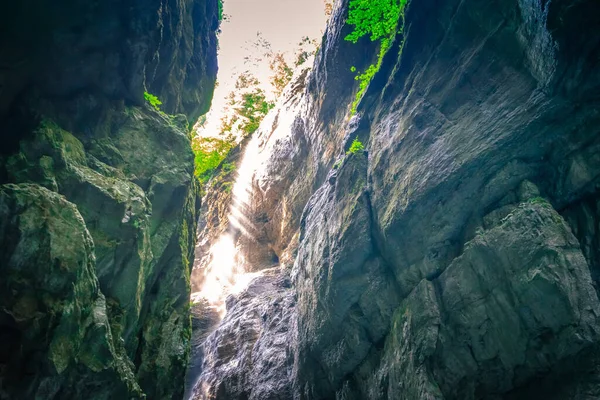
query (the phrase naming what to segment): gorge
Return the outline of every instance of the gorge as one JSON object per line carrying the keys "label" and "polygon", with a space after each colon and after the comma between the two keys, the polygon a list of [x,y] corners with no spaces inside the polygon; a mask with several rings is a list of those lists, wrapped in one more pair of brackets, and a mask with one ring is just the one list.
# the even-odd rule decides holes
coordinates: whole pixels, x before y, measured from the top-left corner
{"label": "gorge", "polygon": [[[314,58],[300,66],[259,125],[226,154],[205,185],[194,176],[193,125],[209,109],[216,82],[218,38],[223,6],[218,0],[30,1],[6,3],[0,16],[0,399],[215,399],[220,400],[505,399],[600,399],[600,4],[595,0],[336,0]],[[373,28],[351,41],[365,20]],[[210,273],[236,288],[223,290]]]}

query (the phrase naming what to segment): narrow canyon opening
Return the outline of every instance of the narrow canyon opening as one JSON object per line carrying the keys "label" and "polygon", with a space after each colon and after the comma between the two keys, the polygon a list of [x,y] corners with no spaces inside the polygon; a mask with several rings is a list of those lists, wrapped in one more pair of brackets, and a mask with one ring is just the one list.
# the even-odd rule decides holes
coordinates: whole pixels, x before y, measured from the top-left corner
{"label": "narrow canyon opening", "polygon": [[0,20],[0,399],[79,400],[590,400],[600,398],[600,6],[599,0],[31,0],[3,2]]}
{"label": "narrow canyon opening", "polygon": [[[200,180],[206,184],[204,196],[210,196],[221,190],[220,207],[217,217],[219,226],[207,226],[208,221],[201,221],[199,245],[203,251],[198,253],[192,276],[193,288],[192,301],[206,300],[221,316],[224,312],[226,296],[240,292],[257,273],[251,270],[264,269],[264,264],[253,268],[239,251],[240,243],[257,241],[257,226],[249,219],[252,208],[253,179],[259,175],[268,155],[261,143],[266,141],[269,132],[259,132],[260,123],[283,96],[284,89],[303,70],[310,68],[319,45],[332,4],[326,0],[311,0],[307,2],[263,0],[253,2],[232,0],[221,3],[223,19],[220,26],[218,55],[219,65],[217,85],[210,110],[196,126],[195,148],[197,152],[197,169],[201,171]],[[275,267],[279,257],[271,251],[270,257]]]}
{"label": "narrow canyon opening", "polygon": [[[289,84],[304,77],[311,68],[333,6],[330,0],[286,1],[265,0],[255,1],[227,0],[221,3],[222,15],[219,37],[217,84],[210,111],[197,123],[193,147],[196,153],[196,174],[204,186],[194,267],[192,271],[192,290],[191,301],[195,325],[191,365],[187,381],[186,397],[208,398],[209,389],[197,381],[201,373],[204,353],[201,349],[210,333],[215,330],[227,312],[227,300],[241,293],[257,276],[291,267],[280,263],[280,255],[276,252],[260,219],[269,218],[261,207],[259,177],[265,174],[265,166],[274,149],[266,143],[275,141],[274,134],[284,138],[289,135],[289,129],[276,129],[281,126],[291,126],[298,110],[291,106],[280,106],[291,99]],[[281,108],[276,115],[268,112],[276,107]]]}

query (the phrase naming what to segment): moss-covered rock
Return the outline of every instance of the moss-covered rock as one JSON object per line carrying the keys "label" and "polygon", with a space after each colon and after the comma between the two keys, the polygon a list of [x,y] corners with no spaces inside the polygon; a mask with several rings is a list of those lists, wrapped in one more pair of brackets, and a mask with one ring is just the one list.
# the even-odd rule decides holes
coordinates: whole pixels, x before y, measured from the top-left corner
{"label": "moss-covered rock", "polygon": [[193,257],[198,188],[193,176],[193,156],[188,135],[163,114],[141,108],[130,108],[114,114],[108,125],[110,134],[80,140],[48,119],[43,120],[30,139],[20,141],[20,152],[7,158],[6,171],[11,180],[23,182],[36,182],[62,194],[77,207],[96,246],[89,256],[96,259],[94,274],[108,302],[107,316],[115,338],[113,345],[128,355],[129,362],[138,364],[135,370],[145,393],[152,398],[169,398],[183,391],[183,380],[189,356],[190,326],[189,305],[190,283],[190,261]]}
{"label": "moss-covered rock", "polygon": [[[2,332],[6,347],[1,360],[3,375],[2,393],[12,398],[85,398],[92,395],[98,399],[125,398],[144,398],[134,375],[134,366],[124,353],[115,348],[107,313],[105,297],[100,290],[95,273],[95,262],[93,241],[76,206],[58,194],[34,184],[9,185],[0,186],[0,268],[2,276],[0,296]],[[31,379],[22,379],[26,373]]]}
{"label": "moss-covered rock", "polygon": [[[43,261],[26,268],[47,268],[37,284],[39,295],[57,282],[73,292],[70,298],[56,303],[61,311],[38,315],[45,320],[30,330],[37,341],[33,358],[21,360],[35,367],[6,369],[11,347],[0,346],[0,388],[2,398],[36,398],[35,388],[42,387],[39,398],[86,398],[98,387],[92,398],[135,398],[168,399],[182,397],[190,338],[189,296],[190,290],[189,265],[193,257],[198,191],[193,175],[193,154],[190,147],[188,118],[192,122],[209,107],[216,78],[216,34],[218,27],[218,0],[119,1],[111,0],[100,2],[37,0],[7,4],[0,17],[3,34],[0,40],[0,120],[0,184],[19,184],[34,188],[37,198],[57,198],[77,214],[89,245],[81,246],[79,257],[89,260],[88,275],[67,275],[51,260],[44,262],[35,236],[19,237],[17,228],[0,233],[4,253],[10,243],[17,243],[32,257]],[[28,291],[24,285],[0,298],[0,310],[13,308],[11,297]],[[162,99],[162,111],[155,110],[143,100],[146,90]],[[17,207],[4,209],[7,223],[20,224]],[[71,318],[54,345],[51,341],[55,327],[62,327],[62,314]],[[14,322],[8,313],[0,322],[0,341],[6,324],[9,337]],[[46,365],[55,364],[57,378],[45,383]],[[101,328],[87,329],[89,316],[102,318]],[[86,312],[63,312],[61,307],[69,307],[70,302]],[[48,205],[40,204],[40,222],[47,218]],[[82,289],[90,279],[95,282],[92,295]],[[46,235],[52,225],[46,224],[35,234]],[[101,345],[89,335],[104,336]],[[68,246],[71,236],[65,234],[63,246]],[[11,265],[2,263],[3,273]],[[90,348],[84,352],[80,341]]]}

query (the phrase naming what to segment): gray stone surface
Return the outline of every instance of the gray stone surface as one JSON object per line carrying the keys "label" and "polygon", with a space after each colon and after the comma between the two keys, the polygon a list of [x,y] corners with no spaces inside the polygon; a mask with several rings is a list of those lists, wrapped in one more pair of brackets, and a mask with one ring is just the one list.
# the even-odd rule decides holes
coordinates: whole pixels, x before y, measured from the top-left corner
{"label": "gray stone surface", "polygon": [[[338,2],[296,110],[285,136],[275,134],[283,127],[260,127],[275,150],[255,183],[256,215],[270,222],[263,224],[267,243],[280,256],[286,255],[295,260],[292,276],[297,301],[294,318],[289,324],[293,339],[288,348],[294,363],[284,364],[296,399],[480,399],[593,398],[598,391],[598,263],[598,190],[600,186],[598,93],[600,77],[595,66],[600,46],[598,4],[591,1],[421,1],[408,4],[403,48],[398,40],[387,55],[353,117],[347,115],[356,85],[348,68],[376,56],[377,46],[366,39],[353,46],[345,42],[347,2]],[[212,380],[225,388],[256,371],[248,363],[244,370]],[[369,153],[345,155],[349,142],[358,136]],[[245,341],[232,352],[247,353]],[[289,108],[281,107],[273,111],[282,117]],[[216,331],[214,347],[221,342]]]}
{"label": "gray stone surface", "polygon": [[[560,361],[578,354],[598,341],[600,304],[592,285],[586,261],[579,248],[577,241],[562,218],[546,203],[522,203],[498,226],[482,233],[466,244],[464,250],[439,277],[431,281],[423,280],[400,305],[392,323],[392,330],[386,342],[381,365],[371,380],[361,387],[365,394],[384,393],[384,398],[434,398],[457,399],[494,398],[550,370]],[[382,398],[378,395],[369,398]]]}
{"label": "gray stone surface", "polygon": [[292,390],[291,377],[288,367],[291,363],[288,348],[291,342],[291,326],[295,311],[295,300],[290,281],[286,274],[274,269],[265,272],[265,275],[254,280],[245,291],[238,295],[231,295],[227,301],[227,314],[217,329],[201,344],[202,352],[202,372],[193,390],[192,399],[204,399],[219,398],[235,400],[285,400],[292,399]]}

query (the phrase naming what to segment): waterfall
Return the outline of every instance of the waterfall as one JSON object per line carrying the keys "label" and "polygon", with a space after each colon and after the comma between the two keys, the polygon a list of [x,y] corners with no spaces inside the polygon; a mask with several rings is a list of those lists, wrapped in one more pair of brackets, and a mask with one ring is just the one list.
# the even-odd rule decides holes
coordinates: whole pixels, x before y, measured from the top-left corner
{"label": "waterfall", "polygon": [[260,275],[260,272],[246,272],[244,256],[238,249],[237,241],[239,235],[252,236],[252,228],[246,213],[250,206],[250,198],[253,175],[260,163],[258,146],[259,136],[254,134],[245,147],[243,156],[237,170],[237,175],[232,190],[232,200],[228,215],[228,227],[211,246],[209,252],[209,261],[204,271],[203,283],[200,291],[192,294],[192,301],[204,299],[223,317],[226,311],[225,302],[229,295],[238,293],[244,289],[252,279]]}

